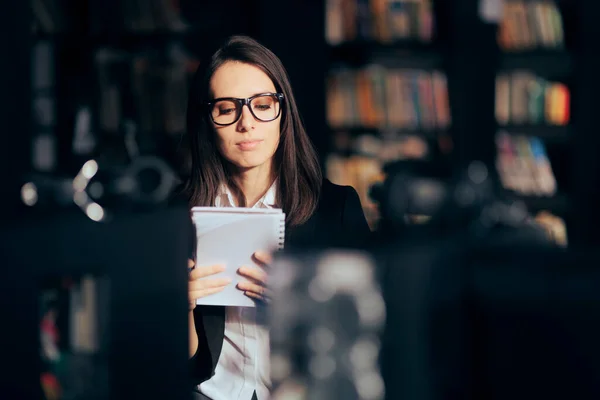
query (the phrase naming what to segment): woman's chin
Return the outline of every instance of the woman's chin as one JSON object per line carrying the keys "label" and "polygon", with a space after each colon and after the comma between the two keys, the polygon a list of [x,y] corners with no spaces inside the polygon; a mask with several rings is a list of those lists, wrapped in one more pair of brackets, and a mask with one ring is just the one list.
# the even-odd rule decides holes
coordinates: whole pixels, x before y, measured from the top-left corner
{"label": "woman's chin", "polygon": [[250,170],[264,165],[269,161],[267,160],[262,159],[256,160],[249,159],[246,159],[242,160],[237,160],[232,163],[239,169],[243,171],[244,170]]}

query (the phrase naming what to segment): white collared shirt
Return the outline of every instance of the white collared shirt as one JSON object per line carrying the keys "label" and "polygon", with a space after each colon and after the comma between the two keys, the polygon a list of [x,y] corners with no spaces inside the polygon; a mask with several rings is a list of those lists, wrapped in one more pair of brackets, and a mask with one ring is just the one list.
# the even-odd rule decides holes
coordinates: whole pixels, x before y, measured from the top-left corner
{"label": "white collared shirt", "polygon": [[[223,345],[213,377],[198,386],[201,393],[213,400],[251,400],[254,390],[259,400],[265,400],[269,398],[269,391],[271,387],[270,372],[270,364],[269,333],[267,327],[256,322],[256,308],[250,307],[226,307],[225,316],[225,328]],[[232,192],[223,184],[215,200],[215,207],[236,207]],[[265,194],[252,208],[273,208],[275,204],[276,192],[276,183],[274,183]]]}

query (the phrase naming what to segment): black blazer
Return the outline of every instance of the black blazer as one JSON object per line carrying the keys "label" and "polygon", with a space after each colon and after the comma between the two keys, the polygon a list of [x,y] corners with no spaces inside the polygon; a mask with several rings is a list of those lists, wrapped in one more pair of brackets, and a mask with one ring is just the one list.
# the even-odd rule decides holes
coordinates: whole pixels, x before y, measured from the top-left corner
{"label": "black blazer", "polygon": [[[366,242],[370,240],[371,232],[365,218],[358,195],[352,187],[335,185],[328,180],[324,180],[320,199],[316,210],[312,217],[303,225],[286,230],[285,249],[336,247],[349,248],[364,246]],[[197,306],[194,311],[194,319],[199,341],[198,351],[190,360],[191,373],[194,386],[211,378],[214,373],[221,351],[224,337],[225,323],[225,308],[213,306]]]}

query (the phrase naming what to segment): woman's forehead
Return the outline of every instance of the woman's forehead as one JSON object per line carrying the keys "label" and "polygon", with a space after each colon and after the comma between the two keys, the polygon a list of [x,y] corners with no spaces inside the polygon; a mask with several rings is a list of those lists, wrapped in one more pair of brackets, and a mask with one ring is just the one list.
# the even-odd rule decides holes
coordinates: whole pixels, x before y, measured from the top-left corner
{"label": "woman's forehead", "polygon": [[238,62],[232,62],[230,61],[222,65],[216,70],[211,79],[210,84],[211,93],[215,97],[234,97],[245,98],[262,93],[275,91],[275,86],[267,74],[255,65]]}

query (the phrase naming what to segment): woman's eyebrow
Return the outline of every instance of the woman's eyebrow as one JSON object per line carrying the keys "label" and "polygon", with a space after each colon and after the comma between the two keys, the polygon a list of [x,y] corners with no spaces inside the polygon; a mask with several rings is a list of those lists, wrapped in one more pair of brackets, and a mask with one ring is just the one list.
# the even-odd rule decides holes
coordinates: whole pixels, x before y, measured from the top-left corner
{"label": "woman's eyebrow", "polygon": [[276,93],[276,91],[274,90],[262,90],[264,91],[259,91],[247,97],[231,96],[215,96],[214,99],[227,98],[248,98],[256,96],[262,94],[267,94]]}

